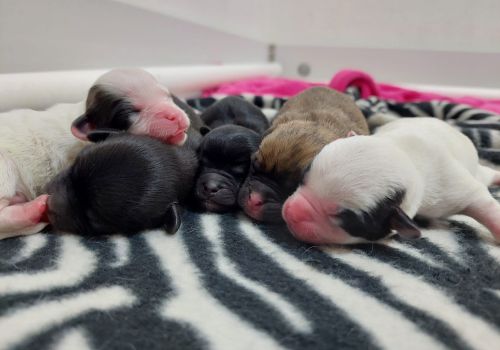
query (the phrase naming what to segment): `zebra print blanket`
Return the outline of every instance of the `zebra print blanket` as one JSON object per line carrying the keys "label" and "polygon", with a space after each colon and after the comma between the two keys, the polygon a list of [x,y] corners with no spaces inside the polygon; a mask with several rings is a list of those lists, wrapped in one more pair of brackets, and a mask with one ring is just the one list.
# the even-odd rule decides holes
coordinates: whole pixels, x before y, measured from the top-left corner
{"label": "zebra print blanket", "polygon": [[[239,214],[229,215],[196,214],[187,212],[178,235],[169,236],[159,231],[145,232],[130,237],[116,236],[100,239],[85,239],[70,235],[42,234],[0,241],[0,349],[275,349],[496,349],[500,344],[500,247],[493,242],[488,232],[473,220],[458,216],[423,230],[423,238],[418,240],[391,239],[385,242],[347,247],[312,247],[295,241],[283,226],[255,225]],[[473,140],[483,158],[491,164],[500,165],[500,119],[485,112],[439,102],[412,104],[398,104],[370,99],[357,101],[372,125],[387,122],[389,118],[426,114],[451,121]],[[262,108],[279,108],[284,101],[268,97],[246,96]],[[201,109],[215,99],[196,99],[188,102]],[[491,188],[492,193],[500,200],[500,188]]]}

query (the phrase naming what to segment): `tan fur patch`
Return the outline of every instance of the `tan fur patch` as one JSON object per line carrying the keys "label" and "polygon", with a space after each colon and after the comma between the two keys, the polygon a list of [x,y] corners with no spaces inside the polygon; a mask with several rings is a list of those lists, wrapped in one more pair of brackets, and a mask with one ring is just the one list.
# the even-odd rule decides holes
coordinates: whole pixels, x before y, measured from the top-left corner
{"label": "tan fur patch", "polygon": [[284,174],[296,174],[304,170],[325,145],[339,138],[346,137],[349,131],[353,130],[358,134],[369,134],[368,127],[365,119],[361,112],[350,97],[328,88],[317,87],[309,89],[289,100],[283,107],[273,122],[270,130],[263,140],[256,155],[256,160],[261,171],[277,175]]}

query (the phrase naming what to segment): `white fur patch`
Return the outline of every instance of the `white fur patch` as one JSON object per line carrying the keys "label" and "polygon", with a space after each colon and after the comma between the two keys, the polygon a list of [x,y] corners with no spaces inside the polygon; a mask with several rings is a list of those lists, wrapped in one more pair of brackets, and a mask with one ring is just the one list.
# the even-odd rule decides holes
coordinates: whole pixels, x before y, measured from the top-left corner
{"label": "white fur patch", "polygon": [[400,207],[410,218],[417,214],[431,218],[441,218],[462,212],[466,208],[481,201],[487,200],[489,195],[484,184],[484,177],[492,172],[479,166],[477,152],[470,140],[457,130],[446,123],[436,119],[425,118],[403,118],[380,127],[373,136],[355,136],[337,140],[325,146],[313,161],[311,167],[304,180],[305,186],[319,198],[326,200],[347,209],[369,211],[385,199],[391,197],[393,191],[400,190],[405,191],[405,197]]}

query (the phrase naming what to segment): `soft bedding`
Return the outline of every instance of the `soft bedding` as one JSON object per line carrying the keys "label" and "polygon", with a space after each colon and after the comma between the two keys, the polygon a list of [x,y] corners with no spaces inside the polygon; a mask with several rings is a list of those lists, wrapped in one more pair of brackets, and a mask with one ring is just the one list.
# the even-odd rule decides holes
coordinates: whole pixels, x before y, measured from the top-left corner
{"label": "soft bedding", "polygon": [[[118,235],[100,239],[85,239],[77,236],[46,233],[0,241],[0,349],[283,349],[328,349],[339,348],[362,349],[494,349],[500,345],[500,248],[485,229],[472,220],[457,216],[425,228],[421,240],[408,240],[397,237],[385,242],[344,247],[314,247],[294,241],[284,226],[256,225],[240,214],[214,215],[187,212],[179,233],[171,237],[160,231],[145,232],[128,237]],[[474,142],[482,159],[492,166],[500,166],[500,117],[484,111],[443,101],[415,103],[398,103],[374,98],[360,99],[358,90],[350,87],[349,91],[373,127],[395,118],[427,115],[446,120],[455,125]],[[269,96],[244,95],[247,99],[269,112],[280,107],[286,100]],[[215,96],[187,101],[196,108],[203,109],[215,101]],[[491,188],[492,193],[500,200],[500,188]]]}

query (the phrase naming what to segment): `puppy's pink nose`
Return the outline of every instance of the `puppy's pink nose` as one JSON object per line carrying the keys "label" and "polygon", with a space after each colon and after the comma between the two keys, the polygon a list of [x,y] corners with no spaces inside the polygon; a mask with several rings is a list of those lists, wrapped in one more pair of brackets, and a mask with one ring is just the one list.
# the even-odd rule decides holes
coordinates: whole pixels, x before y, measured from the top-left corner
{"label": "puppy's pink nose", "polygon": [[244,209],[247,215],[257,220],[260,220],[261,215],[262,211],[262,207],[264,203],[263,199],[259,193],[251,192],[247,201],[246,201]]}
{"label": "puppy's pink nose", "polygon": [[260,194],[253,192],[252,192],[249,197],[247,204],[252,208],[256,209],[260,208],[263,204],[263,200]]}
{"label": "puppy's pink nose", "polygon": [[282,214],[284,219],[287,223],[296,223],[308,221],[313,221],[313,214],[312,216],[313,209],[311,205],[303,196],[299,194],[295,194],[286,201],[284,205]]}

